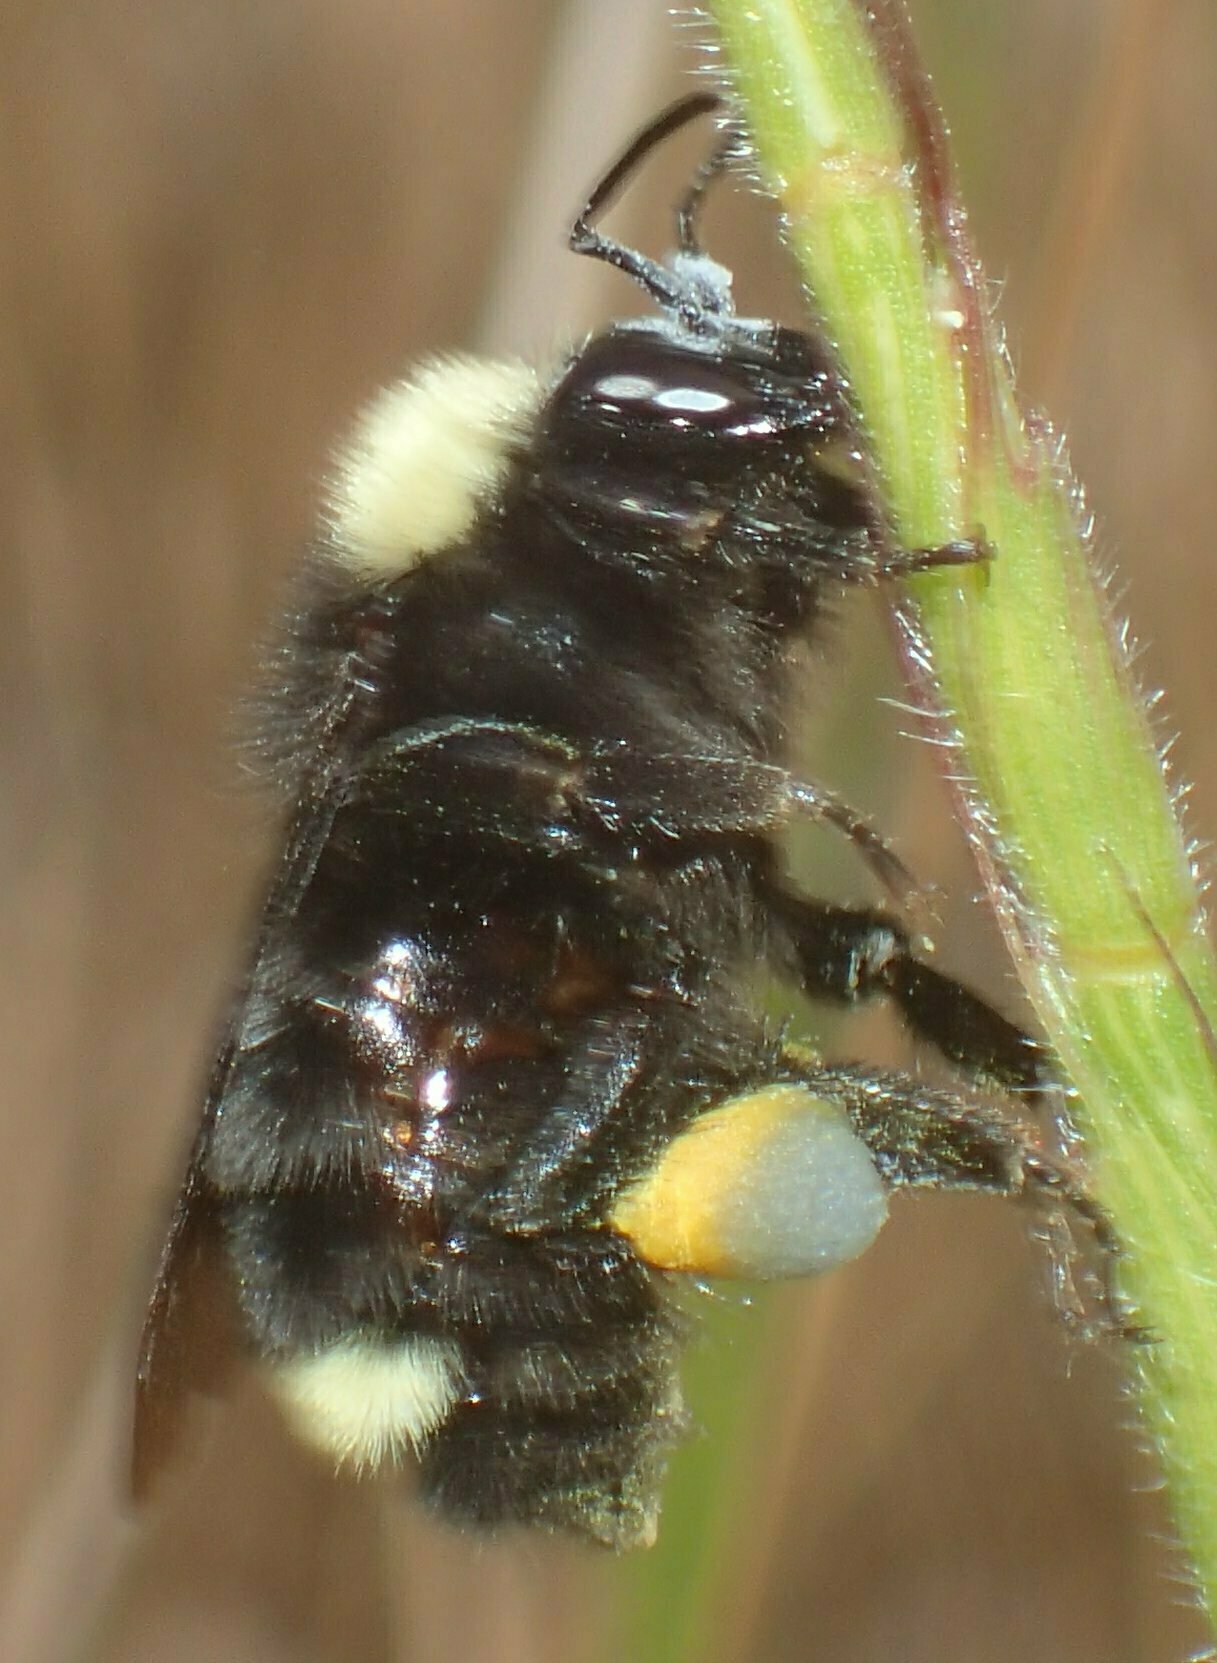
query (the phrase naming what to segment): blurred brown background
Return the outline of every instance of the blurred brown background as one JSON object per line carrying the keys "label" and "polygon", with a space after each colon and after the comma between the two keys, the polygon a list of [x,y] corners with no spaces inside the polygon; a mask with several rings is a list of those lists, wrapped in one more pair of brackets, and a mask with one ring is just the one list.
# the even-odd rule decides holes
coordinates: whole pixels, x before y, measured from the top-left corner
{"label": "blurred brown background", "polygon": [[[626,286],[562,256],[562,231],[586,184],[693,60],[656,0],[212,0],[11,2],[0,19],[0,409],[2,413],[0,939],[4,1073],[0,1237],[6,1341],[0,1360],[0,1656],[10,1663],[232,1659],[234,1663],[523,1663],[612,1657],[849,1663],[1166,1663],[1203,1643],[1113,1356],[1069,1349],[1047,1309],[1023,1219],[1000,1205],[928,1198],[906,1208],[864,1262],[824,1284],[713,1312],[715,1334],[692,1362],[703,1391],[748,1392],[755,1411],[726,1453],[708,1437],[681,1461],[723,1466],[717,1502],[672,1503],[672,1530],[649,1565],[611,1561],[543,1541],[486,1546],[448,1536],[373,1488],[338,1484],[287,1441],[253,1393],[230,1409],[209,1452],[138,1525],[123,1510],[120,1480],[135,1334],[215,1027],[271,837],[260,807],[236,785],[230,712],[292,553],[309,534],[329,444],[377,381],[422,350],[466,343],[533,351],[632,301]],[[1165,719],[1198,834],[1217,825],[1213,528],[1217,521],[1217,17],[1210,0],[916,0],[917,29],[952,125],[979,246],[995,279],[1026,390],[1066,428],[1145,653],[1145,683],[1168,688]],[[882,817],[918,874],[944,887],[944,959],[1018,1007],[924,748],[892,739],[890,648],[874,607],[852,616],[807,715],[817,767]],[[751,311],[790,304],[791,287],[764,207],[739,198],[715,204],[711,226]],[[655,168],[654,199],[619,222],[660,248],[681,154]],[[898,1058],[900,1037],[870,1018],[841,1043]],[[738,1364],[769,1344],[748,1388]],[[829,850],[824,870],[858,877]]]}

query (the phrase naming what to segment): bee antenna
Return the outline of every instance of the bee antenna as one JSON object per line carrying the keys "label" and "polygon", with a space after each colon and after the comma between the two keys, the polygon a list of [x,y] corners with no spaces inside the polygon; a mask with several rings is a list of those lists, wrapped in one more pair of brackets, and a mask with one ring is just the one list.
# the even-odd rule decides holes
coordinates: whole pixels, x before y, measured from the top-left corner
{"label": "bee antenna", "polygon": [[704,254],[699,237],[699,223],[707,192],[712,183],[723,174],[741,152],[741,134],[729,128],[721,134],[720,143],[700,165],[677,211],[678,246],[683,254],[693,257],[700,257]]}
{"label": "bee antenna", "polygon": [[[700,117],[722,109],[725,101],[716,93],[698,92],[681,98],[644,127],[600,180],[571,227],[568,244],[572,251],[605,261],[638,282],[662,308],[675,312],[692,328],[705,329],[709,306],[703,289],[695,289],[665,265],[623,245],[599,232],[596,223],[645,159],[669,137]],[[712,179],[722,172],[735,148],[736,138],[731,134],[700,167],[676,217],[681,252],[697,255],[696,225],[706,190]]]}

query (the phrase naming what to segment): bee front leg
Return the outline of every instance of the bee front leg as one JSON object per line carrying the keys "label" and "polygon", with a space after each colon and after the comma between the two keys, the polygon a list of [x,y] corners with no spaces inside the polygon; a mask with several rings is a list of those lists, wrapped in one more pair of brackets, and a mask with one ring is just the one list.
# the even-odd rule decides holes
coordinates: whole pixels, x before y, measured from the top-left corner
{"label": "bee front leg", "polygon": [[983,565],[993,558],[994,549],[981,537],[957,540],[937,546],[909,549],[894,546],[884,551],[877,561],[873,574],[877,579],[899,578],[953,566]]}

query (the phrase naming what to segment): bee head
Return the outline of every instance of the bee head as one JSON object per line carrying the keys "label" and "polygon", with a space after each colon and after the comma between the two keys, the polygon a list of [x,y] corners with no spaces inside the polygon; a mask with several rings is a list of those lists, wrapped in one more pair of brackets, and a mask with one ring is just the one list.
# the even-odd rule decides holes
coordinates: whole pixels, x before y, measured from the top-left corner
{"label": "bee head", "polygon": [[579,494],[594,493],[596,511],[646,528],[674,551],[714,547],[712,530],[747,517],[756,534],[744,536],[759,561],[780,563],[795,588],[822,575],[831,532],[860,526],[870,519],[866,477],[846,390],[827,343],[817,334],[735,314],[730,272],[701,249],[697,224],[707,188],[741,152],[740,134],[730,127],[697,172],[676,213],[677,253],[663,263],[608,238],[596,223],[640,164],[662,141],[697,117],[723,110],[720,98],[700,92],[678,102],[643,130],[601,180],[571,229],[570,248],[612,265],[636,281],[657,305],[658,316],[614,324],[587,342],[571,360],[540,412],[539,445],[549,488],[558,496],[567,480]]}

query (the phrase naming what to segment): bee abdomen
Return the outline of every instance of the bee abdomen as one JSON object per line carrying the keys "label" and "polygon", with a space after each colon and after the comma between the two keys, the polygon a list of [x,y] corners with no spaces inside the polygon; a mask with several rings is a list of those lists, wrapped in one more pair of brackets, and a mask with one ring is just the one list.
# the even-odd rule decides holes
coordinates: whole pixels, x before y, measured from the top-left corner
{"label": "bee abdomen", "polygon": [[[266,1365],[267,1383],[296,1433],[342,1466],[364,1471],[419,1456],[423,1495],[449,1517],[488,1527],[522,1524],[573,1530],[620,1549],[653,1536],[667,1451],[685,1423],[675,1366],[684,1326],[660,1275],[645,1266],[616,1234],[595,1226],[532,1234],[450,1226],[429,1243],[403,1231],[400,1212],[370,1192],[338,1209],[324,1190],[228,1202],[230,1249],[243,1265],[242,1302]],[[286,1326],[271,1322],[259,1289],[268,1277],[281,1291],[274,1310],[291,1312]]]}
{"label": "bee abdomen", "polygon": [[490,1528],[515,1523],[579,1532],[620,1550],[653,1539],[668,1449],[686,1423],[675,1367],[683,1325],[659,1277],[642,1265],[616,1237],[599,1230],[561,1237],[482,1237],[449,1266],[445,1332],[463,1334],[468,1389],[422,1452],[422,1493],[449,1517]]}

